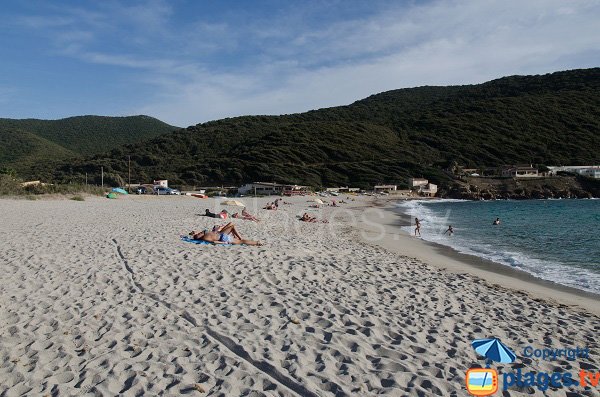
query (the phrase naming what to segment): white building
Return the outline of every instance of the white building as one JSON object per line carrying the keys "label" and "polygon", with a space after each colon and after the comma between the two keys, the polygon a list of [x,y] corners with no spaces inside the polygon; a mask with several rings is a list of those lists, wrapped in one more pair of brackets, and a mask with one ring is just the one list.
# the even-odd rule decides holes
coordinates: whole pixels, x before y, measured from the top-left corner
{"label": "white building", "polygon": [[265,195],[281,195],[283,190],[284,186],[283,184],[272,183],[268,182],[252,182],[254,183],[249,183],[242,186],[238,189],[238,193],[244,195],[252,194]]}
{"label": "white building", "polygon": [[310,189],[306,186],[298,185],[282,184],[267,182],[254,182],[243,185],[238,189],[238,193],[244,195],[286,195],[288,196],[308,194]]}
{"label": "white building", "polygon": [[428,183],[427,185],[423,186],[420,187],[419,193],[425,195],[433,197],[437,194],[438,188],[436,184]]}
{"label": "white building", "polygon": [[430,182],[426,179],[422,178],[409,178],[408,181],[409,184],[409,188],[413,189],[414,188],[418,188],[424,186],[425,186]]}
{"label": "white building", "polygon": [[345,193],[355,192],[359,192],[360,190],[360,188],[356,188],[345,186],[343,187],[336,187],[326,188],[326,192]]}
{"label": "white building", "polygon": [[522,178],[535,177],[539,177],[539,173],[537,168],[535,168],[530,165],[526,166],[510,166],[502,169],[501,175],[504,177]]}
{"label": "white building", "polygon": [[550,176],[551,175],[555,175],[560,172],[576,173],[580,175],[598,179],[600,179],[600,166],[596,165],[597,166],[548,166]]}
{"label": "white building", "polygon": [[438,188],[436,184],[430,183],[427,179],[423,178],[409,178],[408,180],[410,191],[415,190],[419,194],[433,197],[437,194]]}
{"label": "white building", "polygon": [[154,186],[157,187],[161,187],[168,188],[168,180],[154,180],[153,183]]}
{"label": "white building", "polygon": [[397,189],[397,185],[378,185],[374,186],[374,192],[377,193],[385,192],[396,191]]}

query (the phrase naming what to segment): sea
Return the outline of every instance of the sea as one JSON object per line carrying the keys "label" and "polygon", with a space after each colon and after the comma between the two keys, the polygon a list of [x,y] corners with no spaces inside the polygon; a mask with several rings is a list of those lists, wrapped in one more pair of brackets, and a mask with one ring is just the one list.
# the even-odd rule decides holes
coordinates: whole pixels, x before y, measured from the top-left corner
{"label": "sea", "polygon": [[[570,200],[480,201],[448,200],[422,200],[404,201],[397,204],[400,210],[411,217],[412,226],[402,227],[406,231],[414,234],[414,218],[418,217],[421,222],[422,239],[448,246],[461,253],[470,254],[530,273],[536,277],[591,292],[600,293],[600,200]],[[444,234],[450,224],[454,229],[453,235]],[[492,225],[495,218],[500,218],[500,225]]]}

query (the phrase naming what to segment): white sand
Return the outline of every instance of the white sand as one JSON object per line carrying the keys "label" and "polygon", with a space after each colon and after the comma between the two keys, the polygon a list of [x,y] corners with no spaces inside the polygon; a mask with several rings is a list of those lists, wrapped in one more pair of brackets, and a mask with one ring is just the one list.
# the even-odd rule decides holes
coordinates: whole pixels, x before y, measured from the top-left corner
{"label": "white sand", "polygon": [[[234,220],[243,236],[265,241],[265,247],[231,247],[196,245],[179,241],[179,234],[223,222],[197,215],[207,208],[218,208],[214,201],[184,197],[128,197],[116,200],[89,198],[84,202],[64,200],[0,200],[0,357],[0,395],[88,395],[105,396],[120,395],[277,396],[466,395],[464,385],[465,371],[475,364],[484,365],[470,346],[471,339],[497,336],[519,355],[518,363],[536,371],[579,371],[580,367],[597,371],[600,364],[598,341],[600,320],[587,305],[569,306],[489,284],[470,274],[444,271],[376,245],[361,243],[360,228],[350,227],[357,218],[364,225],[365,204],[353,202],[340,211],[330,207],[317,214],[333,219],[331,224],[298,223],[294,216],[307,210],[307,198],[298,198],[278,211],[257,211],[262,223]],[[529,344],[539,347],[590,347],[591,358],[572,362],[522,359],[521,349]],[[573,388],[582,395],[599,396],[600,387],[587,390]],[[543,395],[513,388],[506,395]],[[547,395],[565,395],[565,390],[547,390]]]}

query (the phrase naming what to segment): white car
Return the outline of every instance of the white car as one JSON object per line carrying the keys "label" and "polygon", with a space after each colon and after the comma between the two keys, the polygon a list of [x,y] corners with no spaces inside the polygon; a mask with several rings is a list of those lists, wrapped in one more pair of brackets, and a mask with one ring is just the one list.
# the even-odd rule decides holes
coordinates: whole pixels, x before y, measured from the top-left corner
{"label": "white car", "polygon": [[179,195],[181,194],[179,190],[166,187],[159,187],[155,188],[155,194],[160,195]]}

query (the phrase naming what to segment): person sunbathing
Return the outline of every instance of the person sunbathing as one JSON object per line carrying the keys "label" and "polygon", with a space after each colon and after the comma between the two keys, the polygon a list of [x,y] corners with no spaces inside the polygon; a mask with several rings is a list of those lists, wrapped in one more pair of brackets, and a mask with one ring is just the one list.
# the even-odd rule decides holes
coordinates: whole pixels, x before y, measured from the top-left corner
{"label": "person sunbathing", "polygon": [[205,214],[201,215],[204,216],[215,218],[219,218],[223,219],[227,218],[228,212],[227,214],[227,210],[222,210],[221,212],[217,213],[212,213],[209,209],[205,209]]}
{"label": "person sunbathing", "polygon": [[199,232],[197,231],[193,231],[189,234],[192,239],[204,241],[214,244],[227,244],[238,245],[242,244],[254,246],[259,246],[264,245],[259,241],[250,240],[242,238],[242,237],[234,226],[231,222],[223,226],[215,226],[212,231],[204,230]]}
{"label": "person sunbathing", "polygon": [[257,222],[261,221],[258,218],[252,215],[247,211],[245,207],[244,207],[241,212],[243,219]]}
{"label": "person sunbathing", "polygon": [[[313,217],[308,214],[309,213],[305,213],[298,219],[301,221],[305,222],[309,222],[314,223],[319,222],[316,217]],[[329,223],[325,220],[320,221],[323,223]]]}
{"label": "person sunbathing", "polygon": [[309,222],[316,222],[316,218],[315,217],[311,217],[308,213],[304,213],[300,219],[300,221]]}

